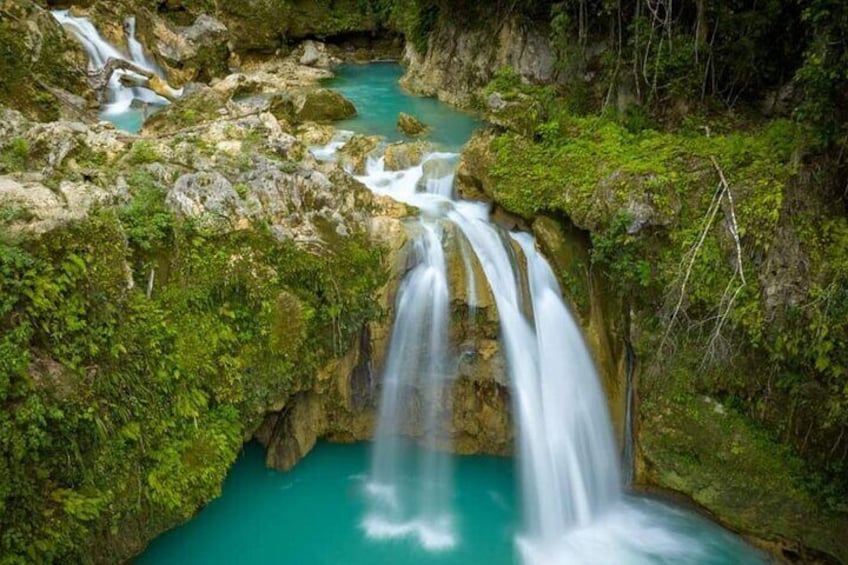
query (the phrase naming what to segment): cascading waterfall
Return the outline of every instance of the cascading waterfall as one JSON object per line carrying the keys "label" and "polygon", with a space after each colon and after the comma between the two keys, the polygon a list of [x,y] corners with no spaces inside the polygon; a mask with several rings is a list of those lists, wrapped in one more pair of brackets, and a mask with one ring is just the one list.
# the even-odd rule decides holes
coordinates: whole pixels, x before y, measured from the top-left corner
{"label": "cascading waterfall", "polygon": [[[123,25],[127,39],[128,54],[126,54],[106,41],[87,18],[72,16],[69,10],[56,10],[51,12],[57,21],[80,41],[89,58],[89,67],[92,72],[102,69],[111,58],[125,60],[164,79],[161,69],[147,57],[141,45],[135,37],[136,18],[129,16]],[[157,105],[167,104],[167,100],[148,89],[124,86],[121,81],[121,76],[134,75],[130,71],[119,69],[114,72],[109,81],[107,91],[107,99],[102,113],[107,116],[125,113],[130,109],[134,101]]]}
{"label": "cascading waterfall", "polygon": [[[396,315],[385,372],[370,482],[367,489],[374,499],[374,508],[365,521],[366,530],[373,536],[417,535],[424,547],[447,548],[455,543],[448,506],[451,491],[450,474],[450,455],[437,449],[440,439],[440,424],[444,413],[449,410],[448,369],[448,289],[446,263],[442,246],[442,230],[438,222],[422,218],[417,226],[419,234],[414,243],[415,266],[404,280],[398,294]],[[399,437],[398,431],[418,426],[428,449],[412,451]],[[411,485],[403,482],[410,459],[418,462],[420,483]],[[417,420],[413,417],[418,410],[414,403],[416,391],[422,402]]]}
{"label": "cascading waterfall", "polygon": [[[407,535],[413,530],[397,495],[399,470],[410,458],[397,434],[404,432],[402,390],[423,377],[426,383],[424,403],[437,399],[434,390],[444,393],[449,363],[447,343],[430,333],[438,326],[447,335],[446,304],[448,293],[439,224],[446,221],[455,224],[466,241],[479,261],[494,296],[501,321],[501,333],[511,379],[518,427],[525,529],[520,543],[526,561],[539,560],[531,556],[548,555],[570,529],[587,525],[620,497],[618,464],[606,406],[591,359],[577,325],[565,305],[551,268],[535,247],[532,236],[521,233],[509,234],[490,221],[488,204],[453,199],[453,185],[457,154],[432,152],[420,164],[403,171],[385,171],[384,158],[368,159],[366,174],[358,179],[375,192],[418,207],[422,215],[415,236],[416,267],[409,272],[400,289],[383,387],[379,422],[374,449],[371,490],[378,502],[367,522],[373,534],[376,516],[381,516],[382,534]],[[425,470],[420,478],[428,505],[418,508],[424,523],[435,524],[426,517],[439,516],[441,527],[450,523],[449,499],[444,492],[430,493],[431,484],[448,485],[444,464],[430,464],[435,471]],[[523,292],[519,253],[526,259],[529,296]],[[337,139],[332,146],[317,149],[316,154],[328,159],[339,145]],[[429,420],[425,426],[425,441],[433,442]],[[423,459],[437,457],[429,452]]]}

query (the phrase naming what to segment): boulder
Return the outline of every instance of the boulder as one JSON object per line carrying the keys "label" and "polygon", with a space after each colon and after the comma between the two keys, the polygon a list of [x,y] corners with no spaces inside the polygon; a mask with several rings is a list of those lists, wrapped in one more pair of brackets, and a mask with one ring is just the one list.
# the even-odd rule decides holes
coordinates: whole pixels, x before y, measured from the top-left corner
{"label": "boulder", "polygon": [[381,143],[382,139],[378,136],[353,135],[338,152],[337,157],[339,162],[346,168],[350,169],[355,174],[364,174],[368,157],[372,155]]}
{"label": "boulder", "polygon": [[532,97],[519,93],[510,96],[506,96],[498,92],[493,92],[486,98],[486,120],[493,124],[528,136],[532,136],[537,126],[546,119],[546,113],[541,103]]}
{"label": "boulder", "polygon": [[229,54],[228,43],[228,31],[225,25],[211,16],[204,14],[198,16],[192,25],[185,27],[174,27],[161,18],[154,18],[152,34],[155,42],[154,51],[157,58],[167,66],[169,76],[183,81],[190,80],[207,81],[213,77],[226,74]]}
{"label": "boulder", "polygon": [[186,87],[182,98],[150,117],[145,123],[142,130],[144,134],[161,134],[170,133],[205,122],[217,119],[227,114],[227,97],[216,90],[201,84],[191,84]]}
{"label": "boulder", "polygon": [[338,92],[324,88],[316,88],[299,93],[295,98],[295,114],[298,121],[331,122],[351,118],[356,115],[356,109],[353,104]]}
{"label": "boulder", "polygon": [[301,65],[322,68],[328,68],[340,61],[328,52],[327,47],[324,43],[312,40],[305,40],[297,50],[300,54],[298,60]]}
{"label": "boulder", "polygon": [[408,142],[402,142],[389,145],[386,149],[385,154],[385,166],[387,170],[400,170],[409,168],[420,163],[422,159],[429,149],[429,145],[422,142],[406,143]]}
{"label": "boulder", "polygon": [[401,112],[398,117],[397,125],[399,130],[407,135],[414,136],[420,135],[426,132],[428,128],[415,117],[407,113]]}

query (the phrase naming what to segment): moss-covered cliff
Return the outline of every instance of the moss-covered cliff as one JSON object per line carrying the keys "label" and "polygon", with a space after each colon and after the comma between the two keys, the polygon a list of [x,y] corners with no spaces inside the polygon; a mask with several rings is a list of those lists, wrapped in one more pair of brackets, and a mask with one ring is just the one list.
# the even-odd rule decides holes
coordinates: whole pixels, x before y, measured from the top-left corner
{"label": "moss-covered cliff", "polygon": [[54,120],[73,112],[75,118],[84,113],[88,102],[94,99],[86,80],[87,59],[80,45],[66,33],[47,11],[42,8],[33,0],[8,0],[0,3],[0,102],[19,109],[32,118]]}
{"label": "moss-covered cliff", "polygon": [[[547,119],[518,123],[501,121],[517,129],[481,134],[465,149],[465,194],[489,197],[511,212],[530,219],[542,214],[565,218],[591,234],[591,269],[607,279],[624,306],[612,316],[623,317],[639,363],[638,439],[641,457],[638,480],[685,492],[739,531],[782,543],[790,556],[809,546],[844,560],[846,548],[837,534],[848,524],[843,506],[846,414],[844,345],[848,337],[843,316],[848,219],[834,201],[807,129],[788,120],[746,126],[744,134],[735,126],[703,119],[671,132],[633,128],[606,117],[577,117],[551,92],[499,79],[488,90],[505,100],[542,107]],[[574,274],[562,272],[566,288]],[[509,88],[523,89],[523,98]]]}

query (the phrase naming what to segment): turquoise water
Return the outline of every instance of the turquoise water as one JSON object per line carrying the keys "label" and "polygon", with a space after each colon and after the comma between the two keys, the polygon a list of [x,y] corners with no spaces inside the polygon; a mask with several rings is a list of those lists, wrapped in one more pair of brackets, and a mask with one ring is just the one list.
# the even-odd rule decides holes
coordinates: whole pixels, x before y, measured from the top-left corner
{"label": "turquoise water", "polygon": [[117,113],[104,113],[100,115],[101,119],[112,122],[117,129],[131,133],[137,133],[142,127],[144,120],[143,112],[139,109],[130,109],[125,112]]}
{"label": "turquoise water", "polygon": [[117,129],[131,133],[138,133],[141,129],[145,120],[163,109],[164,105],[153,104],[149,104],[146,111],[139,107],[134,106],[123,112],[104,112],[99,115],[101,119],[113,123]]}
{"label": "turquoise water", "polygon": [[[433,552],[419,546],[416,538],[370,539],[362,525],[369,505],[364,488],[370,460],[370,444],[340,445],[321,443],[289,473],[265,469],[262,447],[249,443],[224,483],[222,495],[186,524],[157,538],[136,562],[143,565],[308,564],[378,565],[387,564],[471,564],[504,565],[518,562],[516,537],[520,514],[513,460],[479,456],[453,458],[453,506],[459,542],[453,549]],[[557,563],[640,564],[688,563],[702,565],[763,564],[761,556],[732,534],[694,514],[647,497],[627,496],[591,525],[569,532],[553,557]],[[358,106],[360,116],[340,126],[360,132],[383,134],[392,139],[402,138],[395,128],[397,111],[410,111],[434,126],[433,139],[453,149],[462,145],[480,122],[431,100],[416,99],[405,94],[395,83],[401,72],[397,65],[344,66],[330,85],[342,91]],[[411,468],[405,475],[410,484],[422,484]]]}
{"label": "turquoise water", "polygon": [[[275,564],[279,563],[372,565],[395,564],[426,564],[443,565],[483,563],[493,565],[517,563],[513,540],[517,520],[515,481],[512,460],[492,457],[456,457],[454,496],[460,543],[452,551],[427,552],[410,539],[379,540],[367,538],[361,524],[367,508],[363,476],[368,466],[370,444],[338,445],[322,443],[291,471],[285,473],[265,468],[263,448],[254,443],[247,445],[223,486],[223,494],[188,523],[159,537],[136,562],[141,565]],[[636,546],[655,544],[656,554],[641,549],[639,563],[692,563],[718,565],[761,562],[758,556],[727,532],[697,516],[648,498],[628,498],[626,520],[648,520],[653,527],[639,529],[640,539],[629,540]],[[608,556],[608,547],[591,548],[592,538],[588,535],[589,550]],[[600,558],[599,563],[622,563]],[[630,526],[623,520],[619,527],[625,530]]]}
{"label": "turquoise water", "polygon": [[361,526],[367,502],[363,489],[369,456],[369,444],[335,445],[320,443],[310,455],[287,473],[265,469],[263,449],[255,444],[248,445],[224,484],[222,497],[214,501],[189,523],[158,538],[137,562],[141,564],[213,564],[238,563],[391,564],[402,563],[415,564],[512,563],[515,504],[512,462],[503,458],[480,457],[458,458],[456,466],[456,506],[474,510],[458,520],[463,542],[452,552],[429,554],[411,540],[374,540],[367,538]]}
{"label": "turquoise water", "polygon": [[366,65],[344,65],[336,69],[336,76],[324,84],[340,92],[354,104],[358,112],[356,118],[334,123],[336,127],[360,133],[383,136],[390,141],[411,139],[397,130],[397,120],[399,112],[405,112],[416,117],[432,129],[423,139],[433,142],[448,150],[458,150],[482,123],[473,115],[452,110],[435,99],[412,96],[403,90],[397,83],[403,73],[402,67],[395,63],[374,63]]}

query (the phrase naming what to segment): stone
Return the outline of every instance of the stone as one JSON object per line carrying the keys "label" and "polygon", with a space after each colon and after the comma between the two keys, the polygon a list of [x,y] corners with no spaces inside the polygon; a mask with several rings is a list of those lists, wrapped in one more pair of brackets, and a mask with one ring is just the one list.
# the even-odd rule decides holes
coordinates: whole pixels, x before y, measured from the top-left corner
{"label": "stone", "polygon": [[162,134],[171,133],[206,122],[216,120],[223,116],[219,110],[226,110],[227,102],[227,97],[216,90],[204,85],[194,83],[186,87],[182,97],[155,114],[146,121],[142,129],[143,134]]}
{"label": "stone", "polygon": [[426,132],[428,128],[415,117],[402,111],[398,116],[398,120],[397,125],[399,130],[407,135],[414,136],[420,135]]}
{"label": "stone", "polygon": [[508,19],[500,24],[497,36],[493,37],[491,29],[487,26],[463,26],[444,17],[438,23],[430,35],[429,47],[426,53],[418,53],[413,42],[408,42],[404,56],[406,72],[401,81],[402,86],[411,92],[425,96],[437,96],[440,100],[457,107],[471,108],[477,104],[482,89],[493,79],[496,70],[509,66],[523,79],[534,83],[549,82],[555,78],[554,65],[556,58],[545,30],[534,26],[527,26],[514,19]]}
{"label": "stone", "polygon": [[157,58],[167,66],[169,77],[176,77],[183,81],[194,80],[208,81],[210,78],[226,74],[228,69],[227,63],[229,55],[227,26],[209,15],[203,14],[198,16],[192,25],[185,27],[174,27],[161,18],[154,18],[153,23],[154,51]]}
{"label": "stone", "polygon": [[409,143],[405,142],[390,144],[385,151],[385,166],[387,170],[398,170],[407,169],[420,163],[425,154],[431,149],[428,144],[420,142]]}
{"label": "stone", "polygon": [[[97,117],[86,112],[86,105],[95,103],[96,97],[86,78],[87,58],[80,43],[71,37],[48,11],[32,0],[7,0],[0,4],[0,44],[3,48],[3,54],[0,58],[0,76],[4,85],[0,90],[0,104],[14,108],[31,118],[43,120],[55,120],[63,117],[95,121]],[[80,97],[86,102],[81,108]]]}
{"label": "stone", "polygon": [[324,88],[317,88],[298,93],[295,97],[295,114],[298,121],[330,122],[351,118],[356,115],[356,109],[353,104],[338,92]]}
{"label": "stone", "polygon": [[355,174],[364,174],[368,157],[373,155],[383,140],[378,136],[369,136],[357,134],[349,139],[345,144],[337,153],[337,161],[344,167],[349,169]]}

